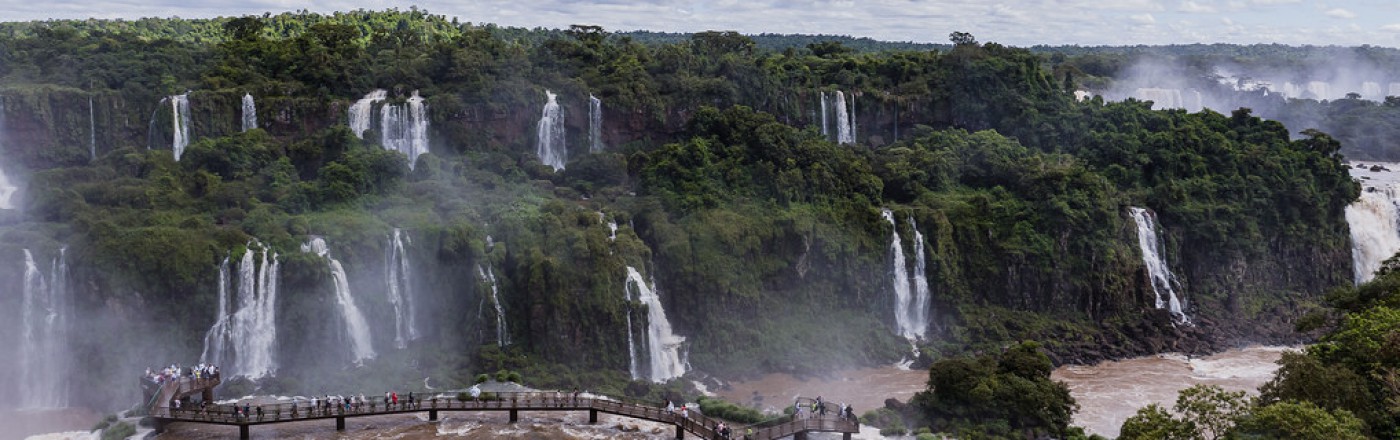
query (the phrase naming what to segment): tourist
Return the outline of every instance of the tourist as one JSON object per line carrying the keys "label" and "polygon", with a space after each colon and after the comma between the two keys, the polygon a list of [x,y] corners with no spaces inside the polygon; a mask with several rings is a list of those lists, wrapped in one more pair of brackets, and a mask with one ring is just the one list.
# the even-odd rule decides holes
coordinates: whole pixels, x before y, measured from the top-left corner
{"label": "tourist", "polygon": [[391,394],[393,406],[397,408],[398,406],[398,396],[396,392],[391,393]]}
{"label": "tourist", "polygon": [[262,421],[264,417],[264,410],[262,406],[261,405],[256,408],[257,419],[258,421]]}

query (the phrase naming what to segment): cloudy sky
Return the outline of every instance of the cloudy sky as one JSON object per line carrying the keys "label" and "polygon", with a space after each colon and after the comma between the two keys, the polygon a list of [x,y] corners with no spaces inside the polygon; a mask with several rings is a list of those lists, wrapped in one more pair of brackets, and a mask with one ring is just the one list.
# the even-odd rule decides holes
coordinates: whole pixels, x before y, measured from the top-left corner
{"label": "cloudy sky", "polygon": [[1400,0],[937,0],[644,0],[430,0],[408,1],[325,0],[0,0],[0,20],[22,20],[60,18],[133,18],[151,16],[210,17],[308,9],[315,12],[358,9],[406,8],[412,5],[466,21],[514,26],[563,28],[571,24],[594,24],[612,30],[700,31],[705,30],[736,30],[746,33],[805,33],[840,34],[898,41],[944,42],[952,30],[971,32],[980,40],[1021,46],[1036,44],[1158,44],[1199,42],[1370,45],[1400,47]]}

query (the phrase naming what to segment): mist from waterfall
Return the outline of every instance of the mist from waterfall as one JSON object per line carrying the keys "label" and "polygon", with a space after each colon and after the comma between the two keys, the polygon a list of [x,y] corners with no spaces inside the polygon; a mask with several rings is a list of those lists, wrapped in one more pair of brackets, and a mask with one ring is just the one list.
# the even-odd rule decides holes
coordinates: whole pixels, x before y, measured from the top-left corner
{"label": "mist from waterfall", "polygon": [[408,342],[419,338],[416,322],[414,306],[413,274],[406,249],[406,244],[412,244],[411,239],[398,228],[393,228],[386,251],[385,267],[388,299],[394,311],[395,325],[395,347],[401,349],[406,348]]}
{"label": "mist from waterfall", "polygon": [[331,271],[336,303],[345,327],[344,337],[348,342],[352,361],[357,364],[361,364],[364,360],[374,358],[376,354],[373,348],[368,322],[357,305],[349,284],[348,276],[341,262],[331,256],[328,245],[322,237],[315,237],[310,242],[303,244],[301,248],[302,252],[311,253],[326,259],[328,266]]}
{"label": "mist from waterfall", "polygon": [[65,247],[51,261],[48,276],[45,275],[29,249],[23,249],[25,267],[22,291],[22,329],[20,353],[19,390],[18,403],[21,408],[59,408],[69,406],[69,393],[71,354],[68,342],[72,307],[68,286],[68,270]]}
{"label": "mist from waterfall", "polygon": [[656,292],[654,283],[649,284],[635,268],[627,266],[626,299],[639,301],[646,307],[647,315],[646,341],[648,354],[649,368],[645,379],[659,383],[682,376],[691,368],[681,347],[687,339],[674,333],[659,297]]}
{"label": "mist from waterfall", "polygon": [[551,167],[557,172],[564,169],[567,158],[567,148],[565,140],[564,115],[554,93],[546,90],[547,101],[542,110],[542,115],[537,125],[537,154],[542,163]]}
{"label": "mist from waterfall", "polygon": [[511,344],[506,316],[504,309],[499,297],[498,283],[493,270],[477,265],[479,278],[490,287],[490,300],[495,310],[496,318],[496,325],[497,345],[501,347],[507,346]]}
{"label": "mist from waterfall", "polygon": [[253,96],[246,93],[242,98],[241,106],[242,114],[241,122],[243,132],[258,128],[255,102]]}
{"label": "mist from waterfall", "polygon": [[1164,252],[1156,225],[1156,215],[1144,208],[1130,207],[1129,211],[1137,226],[1138,243],[1142,254],[1142,259],[1148,273],[1155,296],[1155,308],[1160,309],[1168,309],[1173,316],[1181,323],[1189,323],[1190,319],[1184,312],[1185,306],[1176,293],[1176,288],[1179,284],[1163,256]]}

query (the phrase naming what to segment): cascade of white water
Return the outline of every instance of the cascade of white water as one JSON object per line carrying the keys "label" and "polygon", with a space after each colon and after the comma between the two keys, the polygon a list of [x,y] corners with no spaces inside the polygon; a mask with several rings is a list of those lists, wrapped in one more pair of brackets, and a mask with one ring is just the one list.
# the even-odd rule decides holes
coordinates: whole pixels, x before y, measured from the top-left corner
{"label": "cascade of white water", "polygon": [[385,149],[398,151],[407,156],[409,168],[413,169],[419,156],[427,152],[429,144],[428,136],[429,124],[423,99],[415,90],[404,105],[386,105],[381,108],[381,144]]}
{"label": "cascade of white water", "polygon": [[1147,269],[1155,296],[1155,307],[1159,309],[1167,308],[1177,320],[1183,323],[1189,323],[1191,319],[1184,313],[1184,305],[1177,295],[1175,289],[1178,284],[1163,255],[1163,249],[1155,223],[1155,215],[1146,209],[1137,207],[1130,207],[1129,211],[1136,224],[1139,245],[1142,255],[1144,265]]}
{"label": "cascade of white water", "polygon": [[914,272],[912,276],[914,291],[910,320],[914,325],[916,337],[921,339],[925,337],[930,323],[929,313],[931,301],[930,291],[926,276],[927,265],[924,238],[912,216],[909,216],[908,221],[914,233],[914,243],[915,263]]}
{"label": "cascade of white water", "polygon": [[[0,156],[0,209],[13,209],[12,198],[19,188],[10,182],[4,171],[6,163]],[[0,97],[0,141],[3,141],[5,134],[5,115],[4,100]],[[4,151],[3,143],[0,143],[0,152]]]}
{"label": "cascade of white water", "polygon": [[1329,83],[1321,81],[1309,81],[1306,86],[1308,97],[1319,100],[1333,99],[1330,91],[1331,87]]}
{"label": "cascade of white water", "polygon": [[90,152],[90,160],[96,160],[95,133],[95,111],[92,97],[90,95],[88,100],[89,108],[89,122],[90,146],[89,144]]}
{"label": "cascade of white water", "polygon": [[394,228],[386,250],[386,278],[388,299],[394,310],[395,320],[395,346],[400,349],[406,348],[408,342],[419,338],[416,322],[414,306],[414,293],[412,287],[412,272],[405,244],[412,244],[411,239],[398,228]]}
{"label": "cascade of white water", "polygon": [[601,136],[602,122],[602,117],[601,100],[590,94],[590,153],[598,153],[603,151],[604,147]]}
{"label": "cascade of white water", "polygon": [[48,278],[45,277],[29,250],[24,248],[25,266],[22,305],[22,337],[20,351],[20,389],[18,402],[21,408],[56,408],[68,406],[69,399],[68,394],[70,380],[67,337],[70,308],[67,286],[66,248],[53,260]]}
{"label": "cascade of white water", "polygon": [[681,347],[686,339],[674,333],[659,297],[655,291],[655,283],[649,284],[635,268],[628,266],[626,284],[628,298],[635,297],[647,307],[647,342],[650,367],[647,379],[659,383],[682,376],[690,369]]}
{"label": "cascade of white water", "polygon": [[232,371],[236,375],[254,378],[265,377],[275,373],[276,365],[274,357],[276,336],[275,311],[279,265],[276,253],[270,255],[266,247],[261,248],[260,262],[257,253],[253,248],[253,242],[245,253],[238,267],[239,276],[237,290],[239,309],[234,313],[231,340],[235,355]]}
{"label": "cascade of white water", "polygon": [[837,137],[836,141],[840,144],[849,144],[854,143],[854,132],[851,117],[848,111],[844,92],[838,90],[834,94],[834,107],[836,118]]}
{"label": "cascade of white water", "polygon": [[178,161],[191,140],[190,127],[190,109],[189,105],[188,94],[170,96],[172,111],[173,130],[172,139],[172,148],[175,160]]}
{"label": "cascade of white water", "polygon": [[227,257],[220,263],[218,277],[217,309],[215,323],[206,334],[203,350],[200,359],[201,363],[211,365],[224,366],[226,344],[230,337],[229,305],[230,263]]}
{"label": "cascade of white water", "polygon": [[822,134],[824,138],[829,138],[830,136],[828,112],[829,114],[827,92],[820,92],[820,100],[822,128]]}
{"label": "cascade of white water", "polygon": [[503,306],[499,298],[499,292],[497,280],[492,270],[479,265],[477,267],[479,276],[481,280],[489,285],[490,291],[490,299],[496,314],[496,323],[497,345],[503,347],[511,344],[506,316]]}
{"label": "cascade of white water", "polygon": [[255,102],[253,96],[246,93],[242,98],[242,131],[245,132],[249,130],[258,128]]}
{"label": "cascade of white water", "polygon": [[350,343],[351,360],[358,364],[367,359],[375,358],[376,354],[373,349],[367,321],[356,304],[355,299],[351,291],[346,271],[341,263],[330,255],[329,247],[323,238],[315,237],[309,242],[302,245],[302,252],[310,252],[327,259],[332,275],[337,304],[346,328],[345,334]]}
{"label": "cascade of white water", "polygon": [[1383,101],[1385,96],[1379,83],[1367,81],[1369,82],[1363,82],[1361,94],[1364,99]]}
{"label": "cascade of white water", "polygon": [[387,92],[381,89],[377,89],[367,94],[348,108],[348,119],[349,127],[354,135],[359,138],[363,139],[364,134],[370,127],[372,122],[373,106],[377,103],[384,101],[387,97]]}
{"label": "cascade of white water", "polygon": [[1353,241],[1354,281],[1358,284],[1370,281],[1383,262],[1400,252],[1400,205],[1400,187],[1393,182],[1377,186],[1367,186],[1362,192],[1360,198],[1346,208],[1345,213]]}
{"label": "cascade of white water", "polygon": [[567,148],[565,140],[564,115],[556,99],[556,95],[546,89],[547,101],[542,111],[542,116],[537,126],[537,154],[543,164],[553,167],[556,172],[564,169],[567,158]]}
{"label": "cascade of white water", "polygon": [[881,216],[892,226],[891,241],[888,251],[892,254],[891,273],[891,284],[894,291],[895,301],[895,307],[894,312],[897,329],[900,335],[910,340],[917,340],[924,332],[914,318],[917,312],[913,310],[915,303],[911,290],[912,286],[907,266],[907,261],[903,248],[897,225],[892,212],[888,209],[884,209]]}

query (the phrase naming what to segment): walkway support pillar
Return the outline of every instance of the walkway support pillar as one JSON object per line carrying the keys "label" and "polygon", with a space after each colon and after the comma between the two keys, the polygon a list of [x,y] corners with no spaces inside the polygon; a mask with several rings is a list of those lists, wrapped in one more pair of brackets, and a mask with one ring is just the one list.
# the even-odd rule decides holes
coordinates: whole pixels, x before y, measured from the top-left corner
{"label": "walkway support pillar", "polygon": [[843,440],[852,440],[852,433],[848,433],[843,433]]}
{"label": "walkway support pillar", "polygon": [[336,429],[339,431],[343,431],[345,428],[345,418],[343,417],[336,417]]}
{"label": "walkway support pillar", "polygon": [[438,419],[438,411],[434,409],[429,411],[429,421],[437,421]]}
{"label": "walkway support pillar", "polygon": [[516,409],[510,409],[509,412],[509,421],[510,423],[514,423],[518,422],[518,410]]}
{"label": "walkway support pillar", "polygon": [[795,433],[794,432],[793,439],[796,440],[806,440],[808,439],[806,431],[799,431]]}
{"label": "walkway support pillar", "polygon": [[595,409],[590,409],[589,412],[589,422],[590,424],[594,424],[598,423],[598,411]]}
{"label": "walkway support pillar", "polygon": [[249,425],[239,425],[239,438],[242,440],[247,440],[250,438],[249,429]]}
{"label": "walkway support pillar", "polygon": [[678,440],[682,440],[684,437],[684,433],[683,424],[678,423],[676,426],[676,431],[675,438]]}

